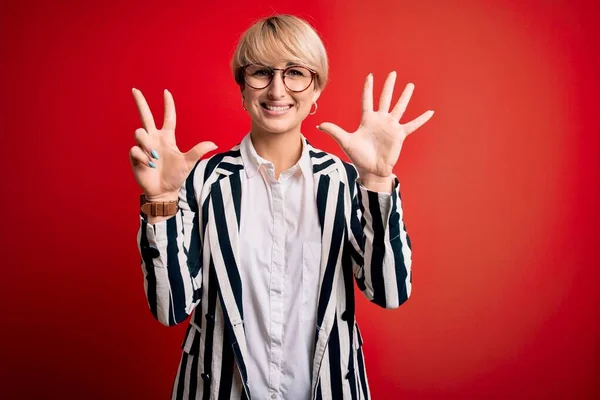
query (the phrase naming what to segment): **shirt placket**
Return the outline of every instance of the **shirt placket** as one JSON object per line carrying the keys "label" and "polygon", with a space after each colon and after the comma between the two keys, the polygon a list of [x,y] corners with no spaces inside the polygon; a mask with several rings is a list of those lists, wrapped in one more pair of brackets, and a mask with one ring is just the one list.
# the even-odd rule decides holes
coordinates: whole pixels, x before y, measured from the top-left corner
{"label": "shirt placket", "polygon": [[[269,364],[270,399],[276,399],[280,398],[280,392],[283,338],[284,306],[284,296],[285,240],[284,199],[284,189],[281,182],[274,180],[274,176],[270,176],[273,214],[273,240],[271,269],[270,294],[269,298],[271,314],[270,322],[270,346],[271,350]],[[272,174],[273,171],[268,171]]]}

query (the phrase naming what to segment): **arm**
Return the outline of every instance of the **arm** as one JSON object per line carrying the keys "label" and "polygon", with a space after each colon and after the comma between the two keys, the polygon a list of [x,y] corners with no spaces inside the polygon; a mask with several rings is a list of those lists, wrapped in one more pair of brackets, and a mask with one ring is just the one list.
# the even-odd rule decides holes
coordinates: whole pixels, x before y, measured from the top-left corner
{"label": "arm", "polygon": [[200,161],[189,175],[179,192],[179,209],[176,215],[151,224],[144,214],[140,215],[140,227],[137,235],[142,267],[144,274],[144,288],[151,313],[158,321],[167,326],[173,326],[185,320],[199,303],[201,296],[201,240],[199,230],[199,219],[197,195],[202,182],[202,166],[206,162]]}
{"label": "arm", "polygon": [[[412,278],[411,271],[411,265],[412,257],[410,240],[403,219],[398,179],[394,177],[392,190],[378,192],[369,189],[378,188],[361,179],[357,179],[352,192],[352,204],[351,227],[349,231],[349,244],[353,270],[358,287],[369,300],[378,305],[385,308],[396,308],[405,302],[410,295]],[[393,182],[383,186],[391,187]]]}
{"label": "arm", "polygon": [[[363,113],[359,127],[354,133],[350,134],[335,124],[326,122],[317,127],[334,138],[355,166],[348,173],[348,181],[351,185],[352,213],[350,224],[349,244],[355,277],[361,290],[373,302],[383,307],[394,308],[406,301],[411,291],[411,247],[403,219],[398,179],[391,173],[397,162],[405,139],[430,119],[433,114],[431,109],[405,125],[399,122],[406,108],[414,89],[414,84],[408,84],[395,105],[390,112],[391,101],[397,73],[393,72],[388,75],[381,94],[377,112],[373,108],[373,77],[370,73],[365,81],[362,104]],[[359,174],[362,183],[353,184]],[[394,182],[391,194],[389,190]]]}

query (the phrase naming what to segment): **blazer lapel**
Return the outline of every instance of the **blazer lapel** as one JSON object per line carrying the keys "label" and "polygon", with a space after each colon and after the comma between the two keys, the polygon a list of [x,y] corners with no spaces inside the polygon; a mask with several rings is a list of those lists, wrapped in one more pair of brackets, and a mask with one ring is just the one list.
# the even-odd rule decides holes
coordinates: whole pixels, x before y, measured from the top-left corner
{"label": "blazer lapel", "polygon": [[210,202],[210,213],[208,223],[210,247],[219,288],[219,297],[224,311],[225,327],[228,334],[246,393],[249,399],[249,392],[247,384],[247,372],[245,362],[247,358],[247,343],[243,324],[242,283],[238,268],[240,260],[239,253],[239,235],[241,204],[241,174],[244,170],[240,159],[238,164],[222,163],[215,170],[221,175],[216,182],[211,185]]}
{"label": "blazer lapel", "polygon": [[345,233],[345,183],[341,181],[338,169],[339,164],[327,153],[311,150],[311,159],[313,163],[313,171],[315,182],[315,193],[319,219],[321,227],[321,240],[322,246],[320,268],[320,283],[317,313],[317,322],[312,372],[312,393],[315,393],[321,365],[333,324],[337,301],[338,286],[341,260]]}

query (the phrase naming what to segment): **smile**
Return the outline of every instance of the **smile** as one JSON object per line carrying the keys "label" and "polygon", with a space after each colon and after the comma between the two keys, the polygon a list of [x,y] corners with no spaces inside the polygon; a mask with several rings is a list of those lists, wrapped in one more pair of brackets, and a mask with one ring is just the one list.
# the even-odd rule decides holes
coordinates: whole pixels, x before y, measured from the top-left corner
{"label": "smile", "polygon": [[266,109],[272,111],[284,111],[288,110],[293,106],[291,105],[279,106],[269,105],[265,103],[262,103],[261,106]]}
{"label": "smile", "polygon": [[276,116],[282,115],[288,112],[288,111],[294,106],[290,104],[284,105],[273,105],[265,103],[261,103],[261,106],[267,115]]}

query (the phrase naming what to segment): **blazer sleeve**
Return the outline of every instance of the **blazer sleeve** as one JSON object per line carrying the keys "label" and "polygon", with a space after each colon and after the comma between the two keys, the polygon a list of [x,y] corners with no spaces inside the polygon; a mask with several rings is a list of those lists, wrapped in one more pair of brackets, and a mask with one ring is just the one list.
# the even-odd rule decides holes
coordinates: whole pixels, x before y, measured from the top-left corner
{"label": "blazer sleeve", "polygon": [[354,172],[353,187],[351,191],[352,209],[349,233],[350,256],[353,270],[358,287],[370,301],[384,308],[397,308],[406,301],[410,295],[412,282],[411,265],[412,258],[411,243],[404,223],[399,181],[394,175],[394,186],[391,193],[380,193],[370,191],[361,184],[353,167]]}
{"label": "blazer sleeve", "polygon": [[178,204],[179,208],[178,213],[168,219],[155,224],[150,224],[143,213],[140,213],[140,225],[137,236],[144,279],[144,289],[150,310],[155,319],[167,326],[174,326],[187,319],[201,299],[201,239],[199,229],[200,224],[197,193],[201,192],[203,169],[200,161],[196,165],[179,192]]}

